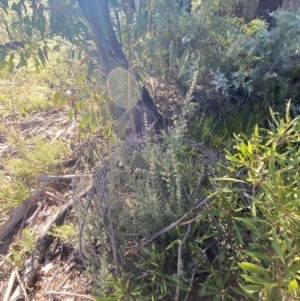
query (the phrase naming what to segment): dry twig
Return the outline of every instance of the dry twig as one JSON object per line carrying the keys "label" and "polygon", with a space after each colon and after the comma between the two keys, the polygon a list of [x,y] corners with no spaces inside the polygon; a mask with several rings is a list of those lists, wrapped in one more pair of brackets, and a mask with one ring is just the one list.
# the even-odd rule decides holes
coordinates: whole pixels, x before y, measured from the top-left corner
{"label": "dry twig", "polygon": [[50,295],[58,295],[67,296],[83,298],[89,300],[95,301],[95,300],[92,296],[79,294],[74,293],[62,292],[46,291],[45,294]]}
{"label": "dry twig", "polygon": [[178,281],[176,286],[176,290],[174,300],[177,301],[178,301],[179,297],[180,287],[180,278],[181,272],[182,258],[181,260],[182,252],[182,248],[191,230],[191,224],[189,224],[187,228],[187,230],[185,235],[181,241],[178,248],[178,255],[177,272],[177,277],[178,277],[177,281]]}
{"label": "dry twig", "polygon": [[17,278],[19,285],[20,288],[23,293],[23,295],[26,301],[29,301],[26,290],[24,286],[20,276],[15,265],[5,258],[4,256],[0,255],[3,260],[9,265],[12,267],[15,274],[16,279]]}
{"label": "dry twig", "polygon": [[59,175],[61,176],[53,175],[49,175],[41,174],[37,179],[41,184],[41,182],[45,183],[50,182],[56,180],[62,180],[75,178],[79,178],[87,176],[91,176],[93,174],[82,174],[64,175]]}
{"label": "dry twig", "polygon": [[11,293],[13,286],[15,282],[16,274],[14,268],[11,273],[11,274],[7,287],[5,295],[3,301],[8,301],[11,295]]}
{"label": "dry twig", "polygon": [[198,261],[196,261],[194,265],[194,266],[191,277],[189,285],[189,288],[185,298],[184,301],[187,301],[189,296],[189,294],[191,290],[193,285],[196,272],[198,265]]}
{"label": "dry twig", "polygon": [[[135,253],[137,248],[143,247],[151,242],[156,238],[160,236],[169,231],[178,225],[182,225],[182,221],[191,213],[198,209],[202,206],[209,200],[219,192],[216,191],[199,202],[194,205],[193,208],[186,213],[180,218],[171,224],[155,233],[148,237],[144,239],[139,243],[129,249],[125,252],[125,256],[129,255],[131,253]],[[193,219],[187,222],[189,225],[190,223],[195,220]],[[201,215],[201,214],[196,218],[198,219]]]}
{"label": "dry twig", "polygon": [[21,290],[23,293],[23,295],[26,301],[29,301],[26,290],[22,281],[17,270],[18,269],[15,269],[16,277],[19,283],[19,285],[21,289]]}

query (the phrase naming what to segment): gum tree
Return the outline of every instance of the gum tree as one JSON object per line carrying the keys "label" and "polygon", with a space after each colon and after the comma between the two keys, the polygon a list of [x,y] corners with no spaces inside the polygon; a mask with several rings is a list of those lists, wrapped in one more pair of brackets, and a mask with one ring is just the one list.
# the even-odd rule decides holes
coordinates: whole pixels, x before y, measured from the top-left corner
{"label": "gum tree", "polygon": [[[36,31],[44,41],[55,36],[60,36],[66,38],[81,49],[88,49],[87,40],[93,40],[97,51],[96,55],[92,52],[97,63],[96,67],[102,74],[105,81],[112,69],[118,67],[128,70],[131,66],[121,44],[123,34],[123,39],[126,39],[126,33],[121,27],[131,22],[134,16],[139,14],[142,7],[141,1],[123,0],[119,2],[115,0],[69,0],[65,1],[51,0],[44,1],[30,0],[11,1],[5,0],[1,0],[0,3],[2,12],[15,11],[19,18],[19,22],[25,30],[27,35],[26,41],[12,41],[3,46],[9,46],[16,47],[23,46],[23,42],[30,42]],[[154,118],[160,122],[156,123],[161,125],[162,117],[157,110],[149,93],[145,86],[142,86],[140,95],[143,103],[152,113]],[[47,60],[47,46],[38,48],[38,58],[44,65]],[[7,53],[8,47],[3,47],[1,53],[1,57],[3,64]],[[12,57],[9,57],[9,69],[12,70],[14,66]],[[20,60],[25,66],[28,56],[23,55]],[[12,39],[8,25],[6,28],[8,36]],[[94,68],[94,62],[88,62],[90,69]],[[138,74],[133,73],[137,80],[141,80]],[[143,6],[148,7],[147,2]],[[117,31],[119,35],[117,38]]]}
{"label": "gum tree", "polygon": [[[235,5],[247,2],[238,0],[227,0],[217,4],[213,1],[206,2],[185,0],[167,0],[163,1],[149,0],[70,0],[64,1],[54,0],[0,0],[1,13],[13,11],[19,16],[15,24],[24,29],[25,34],[20,41],[14,41],[9,26],[5,23],[5,28],[10,41],[0,45],[0,67],[7,62],[10,72],[14,67],[14,54],[7,53],[11,49],[32,43],[37,33],[40,38],[36,61],[46,65],[48,48],[47,41],[55,36],[65,37],[88,56],[87,63],[89,72],[98,69],[106,80],[112,69],[119,67],[126,70],[130,70],[136,80],[140,81],[139,73],[148,74],[142,68],[135,68],[133,60],[143,61],[145,53],[149,56],[167,57],[170,70],[178,70],[177,75],[181,76],[189,58],[196,54],[187,44],[189,40],[188,34],[184,32],[180,33],[173,29],[182,11],[191,11],[191,3],[193,3],[193,8],[199,11],[208,11],[207,16],[212,16],[217,12],[230,12]],[[163,123],[162,117],[158,111],[149,92],[146,87],[142,85],[139,104],[143,104],[150,112],[157,125],[161,127]],[[266,17],[266,11],[270,12],[278,8],[282,1],[259,1],[257,8],[256,15]],[[21,52],[19,66],[26,65],[26,61],[30,55]],[[134,118],[135,129],[141,129],[141,116]],[[145,62],[138,67],[145,68]],[[142,44],[138,45],[138,40],[143,40]],[[91,47],[90,39],[95,43]],[[132,44],[136,46],[131,49]],[[119,110],[124,112],[124,108]],[[40,46],[44,42],[44,46]]]}

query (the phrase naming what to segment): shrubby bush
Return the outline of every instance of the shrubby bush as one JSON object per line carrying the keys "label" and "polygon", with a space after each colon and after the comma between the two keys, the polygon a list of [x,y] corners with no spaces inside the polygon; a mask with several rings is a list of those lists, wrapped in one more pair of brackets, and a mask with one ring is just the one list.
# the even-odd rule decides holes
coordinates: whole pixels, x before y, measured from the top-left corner
{"label": "shrubby bush", "polygon": [[[95,294],[100,295],[99,300],[155,300],[159,299],[194,300],[204,296],[208,300],[296,300],[299,293],[299,216],[298,212],[299,168],[299,117],[291,120],[288,105],[285,119],[280,118],[271,110],[271,122],[265,129],[256,125],[253,135],[237,134],[226,152],[226,160],[217,152],[188,138],[193,136],[190,130],[196,122],[186,125],[192,111],[190,101],[195,90],[204,105],[216,102],[222,105],[228,100],[233,104],[246,102],[252,114],[254,106],[272,106],[282,112],[288,98],[295,102],[299,100],[299,11],[289,12],[278,11],[274,15],[278,25],[270,30],[262,20],[246,23],[230,14],[226,15],[208,1],[188,14],[177,10],[175,1],[144,1],[148,7],[126,23],[127,27],[120,35],[131,64],[146,75],[167,76],[171,74],[190,88],[182,114],[171,129],[154,138],[146,134],[112,145],[105,152],[94,183],[94,194],[87,195],[85,207],[78,201],[78,213],[85,217],[79,227],[80,239],[79,249],[95,287]],[[90,69],[80,73],[77,84],[83,89],[74,100],[75,109],[69,115],[83,114],[81,125],[96,128],[96,112],[84,105],[83,99],[94,98],[107,108],[108,95],[98,96],[95,86],[103,86],[97,77],[90,79]],[[201,139],[223,140],[222,133],[228,129],[227,123],[223,132],[202,131]],[[249,119],[244,110],[238,118],[231,121],[232,129],[228,136]],[[62,105],[67,102],[68,97],[59,92],[53,100]],[[222,1],[224,10],[238,2],[234,0]],[[266,117],[268,113],[261,109],[259,117]],[[196,71],[200,75],[196,82],[194,77]],[[220,110],[222,117],[229,112]],[[198,130],[196,125],[194,138]]]}
{"label": "shrubby bush", "polygon": [[[235,152],[226,154],[229,165],[222,170],[215,182],[214,188],[219,191],[216,203],[212,205],[222,210],[218,217],[218,226],[222,233],[221,237],[226,238],[220,246],[216,269],[219,273],[223,269],[222,286],[226,286],[227,298],[231,295],[230,291],[236,292],[248,300],[296,300],[299,293],[298,284],[299,260],[298,256],[299,238],[298,212],[299,204],[298,200],[299,186],[298,179],[299,157],[299,117],[292,120],[289,116],[289,107],[288,105],[285,119],[279,118],[271,111],[272,120],[268,130],[256,127],[252,136],[248,138],[242,135],[235,136]],[[221,285],[211,274],[201,286],[203,293],[209,282],[214,288]],[[215,239],[221,241],[220,234],[216,234]]]}
{"label": "shrubby bush", "polygon": [[[95,283],[95,293],[103,296],[97,300],[112,300],[104,297],[109,295],[117,300],[156,300],[160,298],[182,300],[192,300],[206,296],[207,300],[297,300],[300,265],[298,253],[299,245],[299,164],[300,118],[289,118],[289,106],[287,106],[285,119],[281,118],[271,110],[271,119],[268,130],[256,126],[251,136],[235,135],[233,152],[226,151],[226,161],[221,159],[217,162],[208,161],[204,151],[199,151],[199,144],[183,144],[186,128],[184,118],[159,144],[149,140],[135,140],[116,146],[109,156],[109,170],[105,177],[108,182],[105,198],[105,208],[94,210],[89,217],[90,235],[98,241],[98,261],[86,251],[90,265],[89,272]],[[162,235],[157,235],[150,243],[131,249],[135,244],[170,225],[182,216],[186,217]],[[122,267],[117,271],[111,250],[111,235],[114,228],[115,245]]]}
{"label": "shrubby bush", "polygon": [[291,74],[295,68],[299,68],[299,35],[299,12],[279,11],[273,14],[275,15],[277,26],[268,31],[266,24],[259,20],[254,20],[248,24],[241,26],[240,25],[234,30],[229,30],[225,36],[226,45],[219,48],[218,55],[221,59],[216,62],[218,68],[212,68],[211,73],[213,80],[211,83],[215,86],[215,91],[219,91],[223,94],[229,96],[233,94],[241,98],[241,93],[244,99],[250,98],[251,102],[258,101],[265,101],[268,103],[274,103],[278,102],[282,105],[284,101],[290,98],[297,101],[299,97],[291,87],[294,83],[295,77]]}
{"label": "shrubby bush", "polygon": [[[233,10],[227,9],[228,14],[226,14],[226,7],[231,7],[234,3],[225,2],[222,10],[210,2],[194,10],[189,14],[185,12],[179,12],[161,3],[158,7],[149,9],[145,26],[138,30],[135,41],[132,45],[135,65],[144,62],[140,69],[148,75],[172,76],[178,78],[188,86],[193,78],[193,74],[196,70],[200,75],[196,92],[202,106],[209,105],[216,102],[222,105],[228,101],[235,104],[246,102],[256,105],[275,106],[284,112],[284,103],[291,98],[293,103],[299,101],[299,36],[300,27],[299,19],[300,11],[287,11],[279,10],[273,14],[276,20],[276,27],[269,29],[268,24],[261,20],[255,19],[248,23],[234,16]],[[142,21],[137,18],[137,24]]]}

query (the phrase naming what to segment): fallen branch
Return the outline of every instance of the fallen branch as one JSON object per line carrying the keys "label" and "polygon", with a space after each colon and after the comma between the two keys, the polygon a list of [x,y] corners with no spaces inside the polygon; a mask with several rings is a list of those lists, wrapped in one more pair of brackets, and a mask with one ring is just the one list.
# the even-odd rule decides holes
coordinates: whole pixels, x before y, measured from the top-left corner
{"label": "fallen branch", "polygon": [[55,175],[49,175],[41,174],[37,179],[39,183],[43,182],[44,183],[51,182],[55,180],[61,180],[68,179],[79,178],[93,175],[91,174],[82,174],[64,175],[59,176]]}
{"label": "fallen branch", "polygon": [[8,301],[11,295],[12,289],[14,285],[16,277],[16,274],[14,268],[11,273],[11,275],[7,286],[6,293],[5,293],[3,301]]}
{"label": "fallen branch", "polygon": [[24,48],[24,43],[20,41],[10,41],[6,42],[0,44],[0,49],[15,50],[17,50],[19,48]]}
{"label": "fallen branch", "polygon": [[[181,225],[186,223],[182,223],[187,216],[191,213],[198,209],[202,206],[211,198],[218,193],[216,192],[215,192],[205,198],[201,201],[194,205],[193,208],[186,213],[180,218],[171,224],[164,228],[153,234],[147,238],[144,239],[139,243],[129,249],[125,252],[125,256],[126,256],[132,253],[135,253],[137,248],[143,247],[151,242],[158,237],[169,231],[178,225]],[[187,224],[191,223],[193,220],[188,221]],[[201,215],[201,214],[197,216],[197,220]]]}
{"label": "fallen branch", "polygon": [[[87,268],[87,264],[85,262],[84,255],[83,257],[82,245],[82,241],[83,231],[85,226],[86,220],[87,219],[83,218],[81,222],[81,224],[79,230],[79,253],[83,264],[85,268]],[[90,189],[90,191],[88,194],[88,199],[86,205],[84,209],[84,216],[85,218],[87,216],[88,212],[92,199],[94,193],[94,189],[93,185]]]}
{"label": "fallen branch", "polygon": [[13,294],[9,300],[10,301],[16,301],[20,300],[21,294],[21,289],[19,285],[18,285]]}
{"label": "fallen branch", "polygon": [[50,295],[58,295],[67,296],[83,298],[89,300],[95,301],[95,298],[91,297],[93,296],[78,294],[74,293],[62,292],[46,291],[45,294]]}
{"label": "fallen branch", "polygon": [[24,222],[27,214],[34,204],[35,205],[38,201],[38,200],[45,188],[44,184],[43,186],[30,197],[26,199],[11,212],[8,219],[0,230],[0,242],[4,242],[4,239],[8,236],[12,234],[12,233],[15,229],[18,223],[22,221],[23,219],[22,225],[24,225]]}
{"label": "fallen branch", "polygon": [[35,248],[31,254],[30,258],[26,261],[24,275],[24,279],[28,286],[32,286],[34,282],[35,277],[38,266],[44,259],[47,248],[49,247],[54,239],[49,232],[52,228],[54,224],[58,225],[62,224],[63,221],[66,215],[71,209],[74,203],[72,200],[62,206],[54,215],[48,222],[44,227],[43,232],[39,236],[35,245]]}
{"label": "fallen branch", "polygon": [[52,228],[54,224],[61,225],[67,213],[70,211],[74,204],[74,200],[76,200],[80,199],[83,195],[92,193],[93,188],[92,186],[87,189],[83,191],[81,191],[78,195],[74,195],[74,199],[69,201],[59,208],[59,211],[54,214],[44,227],[42,232],[39,236],[35,245],[35,248],[26,263],[24,274],[25,281],[29,286],[33,285],[36,273],[38,266],[44,259],[46,251],[51,244],[53,242],[54,238],[49,232]]}
{"label": "fallen branch", "polygon": [[68,273],[66,277],[64,279],[59,285],[57,288],[57,290],[61,289],[69,278],[73,275],[72,274],[71,272],[69,273]]}
{"label": "fallen branch", "polygon": [[19,283],[19,287],[20,287],[23,294],[25,300],[28,301],[29,301],[26,290],[22,281],[18,272],[16,268],[15,267],[15,271],[16,277]]}
{"label": "fallen branch", "polygon": [[60,204],[64,204],[65,202],[64,200],[57,196],[49,192],[45,191],[43,192],[43,196],[49,200],[53,201]]}
{"label": "fallen branch", "polygon": [[178,249],[178,256],[177,273],[177,278],[178,276],[177,282],[175,295],[174,300],[177,301],[179,300],[180,284],[180,279],[182,262],[182,248],[185,242],[186,241],[191,230],[191,224],[189,224],[187,228],[186,233],[183,238],[180,242]]}
{"label": "fallen branch", "polygon": [[11,298],[10,300],[16,300],[14,296],[15,294],[16,296],[16,292],[19,291],[17,294],[19,296],[22,290],[24,298],[27,301],[29,301],[28,298],[25,287],[24,286],[20,276],[17,269],[13,263],[12,263],[3,256],[0,257],[6,262],[6,263],[12,267],[16,278],[17,278],[19,285],[16,289],[14,294]]}

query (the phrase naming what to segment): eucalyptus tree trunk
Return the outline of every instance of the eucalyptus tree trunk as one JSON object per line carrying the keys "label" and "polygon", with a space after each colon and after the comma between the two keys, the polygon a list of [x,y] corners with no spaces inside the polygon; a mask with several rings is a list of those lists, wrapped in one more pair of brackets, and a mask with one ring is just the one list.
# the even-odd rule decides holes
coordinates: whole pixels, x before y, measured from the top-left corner
{"label": "eucalyptus tree trunk", "polygon": [[275,26],[276,24],[274,17],[270,16],[270,13],[274,11],[275,11],[282,6],[283,0],[259,0],[258,6],[257,7],[255,16],[256,18],[260,18],[266,20],[269,24],[269,28],[271,28]]}
{"label": "eucalyptus tree trunk", "polygon": [[[118,63],[119,66],[126,70],[130,67],[121,45],[117,37],[110,18],[110,10],[108,0],[77,0],[78,3],[91,29],[98,52],[100,65],[103,70],[105,77],[107,77],[112,69],[110,61],[112,60]],[[144,85],[142,88],[142,99],[143,103],[151,112],[157,121],[157,125],[162,126],[162,117],[155,107],[153,100],[149,92]],[[144,116],[140,116],[140,118],[135,118],[135,128],[139,131],[141,128],[141,122]],[[139,79],[138,74],[136,79]]]}

